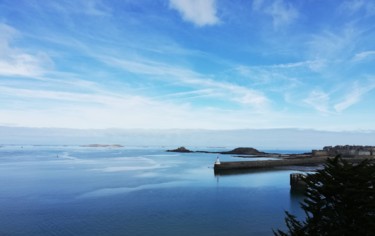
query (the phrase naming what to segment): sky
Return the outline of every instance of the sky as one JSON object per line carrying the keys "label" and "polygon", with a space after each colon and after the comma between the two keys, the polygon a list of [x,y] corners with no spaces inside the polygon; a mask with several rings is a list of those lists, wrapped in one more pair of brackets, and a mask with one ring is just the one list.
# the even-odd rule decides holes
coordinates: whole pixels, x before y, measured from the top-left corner
{"label": "sky", "polygon": [[44,127],[90,129],[106,129],[110,128],[133,129],[259,129],[290,128],[339,131],[344,130],[375,130],[375,1],[357,0],[311,0],[299,1],[277,0],[109,0],[54,0],[49,1],[31,0],[0,0],[0,126],[23,127]]}

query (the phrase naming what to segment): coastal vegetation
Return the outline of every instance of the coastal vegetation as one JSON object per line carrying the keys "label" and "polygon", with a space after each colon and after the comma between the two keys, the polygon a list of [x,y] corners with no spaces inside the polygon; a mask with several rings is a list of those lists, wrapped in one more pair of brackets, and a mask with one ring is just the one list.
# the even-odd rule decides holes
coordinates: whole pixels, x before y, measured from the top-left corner
{"label": "coastal vegetation", "polygon": [[287,211],[285,220],[288,231],[277,230],[273,232],[276,236],[301,235],[372,235],[375,230],[375,164],[373,160],[365,160],[357,164],[351,164],[338,155],[333,159],[328,159],[322,170],[319,170],[314,174],[307,175],[306,179],[305,200],[300,204],[306,215],[305,219],[301,221],[295,216]]}

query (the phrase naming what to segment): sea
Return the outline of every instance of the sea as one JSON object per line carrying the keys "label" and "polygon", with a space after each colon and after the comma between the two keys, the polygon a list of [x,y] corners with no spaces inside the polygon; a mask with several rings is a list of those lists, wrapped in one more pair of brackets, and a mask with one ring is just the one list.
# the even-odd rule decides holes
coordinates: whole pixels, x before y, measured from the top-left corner
{"label": "sea", "polygon": [[[0,235],[127,235],[155,235],[172,236],[195,235],[273,235],[272,230],[285,229],[285,210],[303,218],[305,216],[299,205],[304,196],[290,192],[289,177],[291,173],[300,172],[291,168],[252,171],[219,175],[214,174],[213,165],[217,157],[222,161],[246,161],[261,160],[267,158],[241,158],[231,155],[222,155],[206,153],[178,153],[166,152],[167,147],[119,147],[43,146],[30,146],[6,145],[0,147]],[[194,150],[217,151],[231,150],[224,147],[201,147]],[[309,150],[261,150],[282,153],[302,153]]]}

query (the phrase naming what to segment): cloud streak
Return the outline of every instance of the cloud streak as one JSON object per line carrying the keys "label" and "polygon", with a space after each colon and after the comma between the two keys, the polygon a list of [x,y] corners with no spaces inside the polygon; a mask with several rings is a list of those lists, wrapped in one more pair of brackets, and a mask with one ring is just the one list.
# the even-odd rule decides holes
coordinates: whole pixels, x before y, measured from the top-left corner
{"label": "cloud streak", "polygon": [[357,81],[353,86],[350,87],[352,88],[349,93],[345,96],[343,100],[335,105],[334,108],[337,112],[342,112],[360,101],[364,95],[375,89],[375,80],[372,80],[364,85],[360,85]]}
{"label": "cloud streak", "polygon": [[216,0],[170,0],[170,7],[178,11],[181,15],[181,16],[185,21],[190,22],[200,27],[210,25],[214,25],[219,23],[219,19],[216,14]]}
{"label": "cloud streak", "polygon": [[350,15],[363,11],[365,17],[374,15],[375,13],[375,3],[371,1],[361,0],[345,0],[347,1],[343,1],[339,8],[342,12],[347,13]]}
{"label": "cloud streak", "polygon": [[258,11],[262,13],[271,17],[272,19],[273,25],[275,29],[277,29],[281,27],[286,26],[292,23],[299,17],[299,13],[297,9],[290,3],[282,0],[274,0],[270,1],[264,0],[256,0],[254,1],[253,2],[253,10]]}
{"label": "cloud streak", "polygon": [[240,104],[251,106],[256,109],[261,110],[268,107],[269,101],[267,97],[260,92],[253,89],[225,82],[214,80],[206,76],[185,68],[176,66],[172,66],[164,63],[146,60],[133,61],[111,57],[98,56],[103,62],[113,66],[119,67],[127,71],[137,74],[147,75],[156,79],[166,80],[170,82],[177,82],[186,86],[190,86],[196,89],[206,88],[212,91],[211,95],[224,99],[230,100]]}
{"label": "cloud streak", "polygon": [[329,112],[329,108],[328,105],[330,98],[328,94],[322,91],[318,90],[313,90],[305,100],[304,98],[304,102],[309,105],[311,106],[318,111],[325,114]]}
{"label": "cloud streak", "polygon": [[[59,1],[61,2],[54,1],[50,1],[43,3],[43,8],[49,8],[55,11],[65,15],[76,14],[81,14],[89,16],[96,17],[109,16],[111,10],[100,0],[77,0],[75,1]],[[35,9],[36,8],[40,8],[41,6],[42,5],[34,4]]]}
{"label": "cloud streak", "polygon": [[371,50],[369,51],[365,51],[355,54],[354,58],[353,56],[353,61],[357,62],[365,60],[371,58],[375,58],[375,50]]}
{"label": "cloud streak", "polygon": [[11,43],[15,38],[21,34],[17,30],[10,26],[2,23],[0,23],[0,35],[2,35],[0,41],[0,76],[12,76],[33,77],[37,77],[42,75],[46,72],[47,68],[51,67],[52,63],[51,59],[46,54],[41,52],[37,52],[32,54],[26,52],[19,48],[13,47],[12,48]]}

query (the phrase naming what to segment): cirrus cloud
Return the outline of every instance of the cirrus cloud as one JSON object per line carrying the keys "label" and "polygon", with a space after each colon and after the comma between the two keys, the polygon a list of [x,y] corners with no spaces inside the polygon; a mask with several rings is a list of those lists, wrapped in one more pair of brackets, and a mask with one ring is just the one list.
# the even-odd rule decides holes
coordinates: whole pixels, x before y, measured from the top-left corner
{"label": "cirrus cloud", "polygon": [[2,35],[0,42],[0,76],[14,76],[33,77],[37,77],[45,73],[47,67],[52,64],[51,60],[46,54],[41,52],[37,52],[32,54],[24,51],[11,45],[12,41],[20,34],[17,30],[10,26],[5,24],[0,24],[0,35]]}
{"label": "cirrus cloud", "polygon": [[298,18],[299,14],[298,10],[290,3],[285,2],[282,0],[267,1],[265,0],[255,0],[252,6],[253,10],[261,12],[273,18],[272,19],[272,20],[274,28],[278,28],[292,23],[293,22]]}
{"label": "cirrus cloud", "polygon": [[184,20],[192,23],[198,26],[213,25],[218,23],[219,19],[216,15],[216,4],[215,0],[170,0],[170,7],[178,11],[181,15]]}

